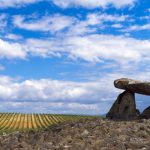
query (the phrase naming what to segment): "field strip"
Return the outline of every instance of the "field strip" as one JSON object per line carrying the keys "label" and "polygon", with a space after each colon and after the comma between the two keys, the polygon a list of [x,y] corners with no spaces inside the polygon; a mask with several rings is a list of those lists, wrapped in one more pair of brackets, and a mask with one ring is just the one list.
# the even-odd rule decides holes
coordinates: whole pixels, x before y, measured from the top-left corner
{"label": "field strip", "polygon": [[19,115],[16,113],[14,117],[14,119],[12,123],[9,128],[9,130],[14,130],[15,129],[15,125],[18,117]]}
{"label": "field strip", "polygon": [[50,125],[46,118],[44,114],[43,113],[42,118],[44,123],[45,123],[47,127],[50,126]]}
{"label": "field strip", "polygon": [[37,114],[38,116],[39,121],[41,125],[41,127],[45,127],[46,128],[47,127],[46,124],[45,125],[42,119],[40,114]]}
{"label": "field strip", "polygon": [[8,121],[10,116],[8,115],[10,114],[6,114],[4,121],[3,119],[1,126],[0,124],[1,128],[0,128],[2,131],[3,127],[5,127]]}
{"label": "field strip", "polygon": [[49,125],[53,124],[53,123],[47,114],[46,116],[45,114],[45,117],[47,120],[49,124]]}
{"label": "field strip", "polygon": [[0,130],[1,128],[3,123],[7,117],[7,114],[3,114],[0,119]]}
{"label": "field strip", "polygon": [[31,114],[13,113],[0,113],[0,133],[6,132],[7,133],[15,131],[20,131],[35,130],[49,127],[50,125],[59,123],[70,120],[70,121],[75,120],[77,120],[81,118],[85,118],[85,116],[70,115],[52,114]]}
{"label": "field strip", "polygon": [[18,114],[17,118],[16,119],[15,125],[14,126],[14,130],[17,130],[19,126],[21,119],[21,114]]}
{"label": "field strip", "polygon": [[11,129],[11,125],[13,124],[14,120],[16,114],[14,112],[11,116],[9,113],[10,117],[9,121],[7,121],[7,125],[6,123],[5,128],[4,126],[2,130],[9,129]]}
{"label": "field strip", "polygon": [[23,130],[24,129],[28,128],[28,116],[29,115],[25,114],[23,126]]}
{"label": "field strip", "polygon": [[38,127],[36,123],[36,118],[34,114],[31,114],[31,119],[33,127],[33,129],[37,129]]}

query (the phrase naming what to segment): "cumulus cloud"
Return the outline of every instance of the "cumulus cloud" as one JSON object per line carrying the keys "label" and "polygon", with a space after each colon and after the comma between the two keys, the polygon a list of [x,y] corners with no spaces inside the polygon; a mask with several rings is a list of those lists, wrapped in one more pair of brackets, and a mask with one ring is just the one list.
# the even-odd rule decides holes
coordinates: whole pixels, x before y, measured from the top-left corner
{"label": "cumulus cloud", "polygon": [[107,107],[105,107],[105,111],[108,109],[109,105],[108,103],[115,99],[112,97],[117,94],[117,90],[114,89],[112,80],[119,75],[113,74],[115,75],[105,77],[94,81],[78,82],[54,80],[51,79],[27,80],[22,81],[17,79],[6,76],[0,76],[0,97],[1,103],[0,110],[9,110],[8,108],[12,108],[10,110],[17,110],[23,112],[23,111],[28,112],[36,112],[55,113],[82,113],[88,114],[89,110],[91,114],[104,113],[104,109],[99,106],[100,104],[107,105]]}
{"label": "cumulus cloud", "polygon": [[27,4],[30,4],[41,1],[42,0],[1,0],[0,3],[0,8],[14,7],[19,7],[23,6]]}
{"label": "cumulus cloud", "polygon": [[53,33],[59,31],[59,32],[64,29],[67,29],[65,35],[67,32],[67,34],[71,33],[72,34],[81,34],[85,33],[94,32],[98,29],[100,29],[100,26],[104,27],[103,23],[110,22],[116,23],[119,22],[123,22],[128,19],[129,19],[129,16],[125,15],[121,15],[113,14],[115,15],[108,14],[102,13],[104,14],[98,13],[91,13],[86,16],[86,19],[80,19],[76,17],[72,17],[58,14],[51,15],[49,16],[47,15],[40,18],[38,16],[34,17],[28,16],[22,16],[20,15],[14,16],[13,23],[16,27],[27,30],[38,31],[47,31]]}
{"label": "cumulus cloud", "polygon": [[135,0],[126,0],[122,1],[116,0],[83,0],[85,1],[79,0],[6,0],[8,1],[4,0],[1,0],[0,2],[0,6],[1,8],[14,7],[20,7],[25,5],[30,4],[36,3],[42,1],[46,1],[51,2],[58,6],[63,8],[74,7],[84,7],[89,9],[93,8],[104,7],[104,8],[108,6],[108,5],[112,5],[116,7],[116,8],[125,7],[123,6],[127,6],[131,5],[129,6],[135,5],[133,4],[137,1]]}
{"label": "cumulus cloud", "polygon": [[[66,104],[68,103],[56,102],[58,103],[50,102],[46,102],[48,103],[42,102],[13,102],[10,101],[6,102],[1,102],[0,109],[1,111],[6,112],[15,112],[30,113],[39,113],[62,114],[89,114],[89,115],[102,114],[105,112],[106,112],[107,108],[106,107],[104,108],[98,107],[98,105],[94,104],[89,104],[71,103]],[[90,111],[90,114],[89,113]]]}
{"label": "cumulus cloud", "polygon": [[[84,103],[87,98],[92,101],[92,97],[95,99],[93,99],[95,102],[98,92],[104,93],[104,87],[110,88],[106,86],[106,82],[108,84],[106,80],[102,82],[96,83],[98,82],[81,82],[61,81],[48,79],[32,80],[18,81],[6,76],[1,76],[0,83],[0,96],[1,100],[8,100],[6,99],[13,100],[18,100],[37,101],[42,101],[40,100],[55,102],[60,101],[64,102],[66,101],[70,102],[75,101],[75,102],[79,101],[80,103]],[[87,103],[91,103],[89,102],[87,101]]]}
{"label": "cumulus cloud", "polygon": [[81,0],[53,0],[54,4],[55,4],[60,7],[64,8],[73,7],[75,6],[76,7],[80,6],[91,9],[92,8],[104,7],[104,8],[108,6],[108,5],[112,5],[118,8],[125,6],[132,5],[137,1],[135,0],[121,0],[123,1],[117,0],[83,0],[85,1]]}
{"label": "cumulus cloud", "polygon": [[129,21],[129,16],[125,15],[120,15],[114,14],[114,15],[103,13],[91,13],[87,15],[85,20],[79,20],[75,19],[78,20],[71,26],[70,27],[67,32],[67,34],[76,35],[83,35],[91,33],[96,33],[94,32],[102,30],[106,28],[107,28],[107,24],[108,22],[111,23],[121,23],[127,20],[128,19]]}
{"label": "cumulus cloud", "polygon": [[150,23],[146,23],[148,24],[140,25],[135,25],[131,26],[126,29],[121,30],[123,31],[129,32],[133,31],[137,31],[146,30],[150,30]]}
{"label": "cumulus cloud", "polygon": [[2,57],[13,58],[25,58],[27,54],[37,55],[45,57],[53,56],[52,55],[61,57],[60,56],[64,53],[68,53],[68,56],[71,57],[81,58],[81,59],[92,62],[99,62],[104,59],[109,60],[113,60],[120,63],[123,62],[128,62],[132,61],[135,62],[139,62],[149,57],[149,51],[150,41],[148,40],[138,40],[133,38],[118,36],[93,34],[95,35],[79,36],[73,36],[65,37],[64,39],[60,38],[43,40],[35,39],[28,39],[24,44],[5,41],[4,40],[0,40],[0,56]]}
{"label": "cumulus cloud", "polygon": [[[98,20],[102,20],[103,22],[107,21],[114,22],[122,22],[126,20],[126,18],[127,20],[129,16],[127,15],[117,15],[113,14],[115,15],[105,14],[106,13],[102,14],[94,14],[98,16],[96,17],[100,19]],[[90,15],[89,14],[89,16],[90,16]]]}
{"label": "cumulus cloud", "polygon": [[3,57],[10,59],[15,58],[19,58],[24,59],[26,56],[26,52],[24,51],[22,46],[18,43],[11,42],[5,41],[1,39],[0,40],[0,58],[5,58]]}
{"label": "cumulus cloud", "polygon": [[58,6],[62,8],[75,7],[84,7],[89,9],[94,8],[102,7],[104,8],[108,6],[108,5],[112,5],[116,7],[117,8],[123,7],[126,6],[133,6],[136,1],[137,0],[126,0],[122,1],[118,0],[83,0],[85,1],[79,0],[1,0],[0,5],[1,8],[14,7],[19,7],[29,4],[37,3],[41,1],[47,1],[51,3],[53,3]]}
{"label": "cumulus cloud", "polygon": [[63,34],[56,37],[54,37],[50,39],[28,39],[21,43],[5,41],[4,40],[0,40],[0,57],[11,58],[22,58],[20,59],[28,58],[29,55],[35,56],[48,57],[54,56],[56,57],[60,57],[64,55],[72,59],[78,59],[78,58],[88,62],[92,62],[99,63],[108,60],[110,60],[120,64],[122,66],[131,62],[137,64],[143,62],[148,62],[150,57],[149,53],[150,41],[148,40],[140,40],[133,38],[121,36],[107,35],[99,34],[83,35],[85,36],[75,35],[68,35],[64,36]]}
{"label": "cumulus cloud", "polygon": [[47,16],[43,16],[40,20],[39,18],[37,19],[29,18],[28,20],[28,17],[22,16],[19,15],[14,17],[14,21],[13,22],[15,26],[23,29],[35,31],[49,31],[53,33],[64,29],[67,27],[71,26],[74,22],[74,19],[72,17],[60,15],[61,14],[54,14],[56,15]]}
{"label": "cumulus cloud", "polygon": [[100,62],[104,60],[112,60],[121,64],[132,62],[137,63],[144,60],[145,59],[149,57],[149,53],[150,41],[148,40],[139,40],[132,38],[120,36],[94,34],[93,34],[92,35],[82,36],[70,36],[63,38],[57,39],[41,40],[31,39],[27,40],[26,47],[27,51],[33,55],[35,54],[38,55],[47,56],[47,57],[52,55],[57,54],[57,56],[63,55],[64,53],[68,53],[69,58],[79,58],[89,62]]}
{"label": "cumulus cloud", "polygon": [[[146,72],[135,72],[131,74],[126,74],[114,73],[106,74],[102,77],[93,81],[86,81],[82,82],[74,81],[66,81],[47,79],[43,79],[35,80],[31,79],[27,80],[20,80],[6,76],[0,76],[0,96],[1,104],[0,109],[6,111],[4,110],[9,110],[23,112],[55,113],[64,113],[89,114],[102,114],[107,112],[115,100],[117,96],[122,90],[117,90],[113,85],[113,81],[118,78],[122,77],[126,77],[139,79],[144,80],[150,80],[150,72],[148,71]],[[141,99],[142,102],[145,97]]]}
{"label": "cumulus cloud", "polygon": [[119,24],[114,24],[110,27],[117,28],[122,28],[123,26],[124,25],[117,23]]}

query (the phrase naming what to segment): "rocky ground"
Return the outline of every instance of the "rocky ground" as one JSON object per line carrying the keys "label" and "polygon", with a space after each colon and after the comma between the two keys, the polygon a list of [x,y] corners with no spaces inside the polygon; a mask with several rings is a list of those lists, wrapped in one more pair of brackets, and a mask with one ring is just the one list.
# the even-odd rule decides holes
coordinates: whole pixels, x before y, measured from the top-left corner
{"label": "rocky ground", "polygon": [[83,119],[79,121],[69,122],[62,123],[57,125],[54,125],[45,130],[36,132],[22,133],[18,133],[7,135],[0,136],[0,150],[150,150],[150,119],[145,121],[145,119],[134,121],[112,121],[105,119],[95,118],[90,119]]}

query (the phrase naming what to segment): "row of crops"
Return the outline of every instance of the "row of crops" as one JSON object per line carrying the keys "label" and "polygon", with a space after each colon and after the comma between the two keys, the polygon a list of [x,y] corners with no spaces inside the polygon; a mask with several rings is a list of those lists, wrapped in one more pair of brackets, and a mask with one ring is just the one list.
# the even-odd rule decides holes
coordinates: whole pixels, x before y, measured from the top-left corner
{"label": "row of crops", "polygon": [[69,115],[61,115],[43,114],[30,114],[12,113],[0,113],[0,131],[1,133],[6,132],[6,133],[8,132],[19,131],[34,130],[46,128],[51,125],[54,124],[55,124],[69,120],[76,120],[87,117],[89,116],[85,116]]}

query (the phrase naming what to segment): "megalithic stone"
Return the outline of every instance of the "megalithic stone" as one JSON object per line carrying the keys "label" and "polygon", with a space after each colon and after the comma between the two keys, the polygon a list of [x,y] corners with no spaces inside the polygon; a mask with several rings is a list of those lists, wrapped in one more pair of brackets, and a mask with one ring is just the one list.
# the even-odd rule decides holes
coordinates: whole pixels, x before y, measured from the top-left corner
{"label": "megalithic stone", "polygon": [[141,115],[142,118],[150,119],[150,106],[146,108]]}
{"label": "megalithic stone", "polygon": [[114,86],[117,88],[127,90],[132,92],[135,93],[147,95],[150,95],[150,82],[142,81],[135,80],[126,78],[120,78],[122,79],[118,79],[114,81]]}
{"label": "megalithic stone", "polygon": [[135,98],[135,94],[129,91],[124,91],[124,92],[120,94],[109,111],[106,116],[106,118],[116,120],[129,120],[138,119],[138,118],[140,114],[140,113],[136,108]]}

